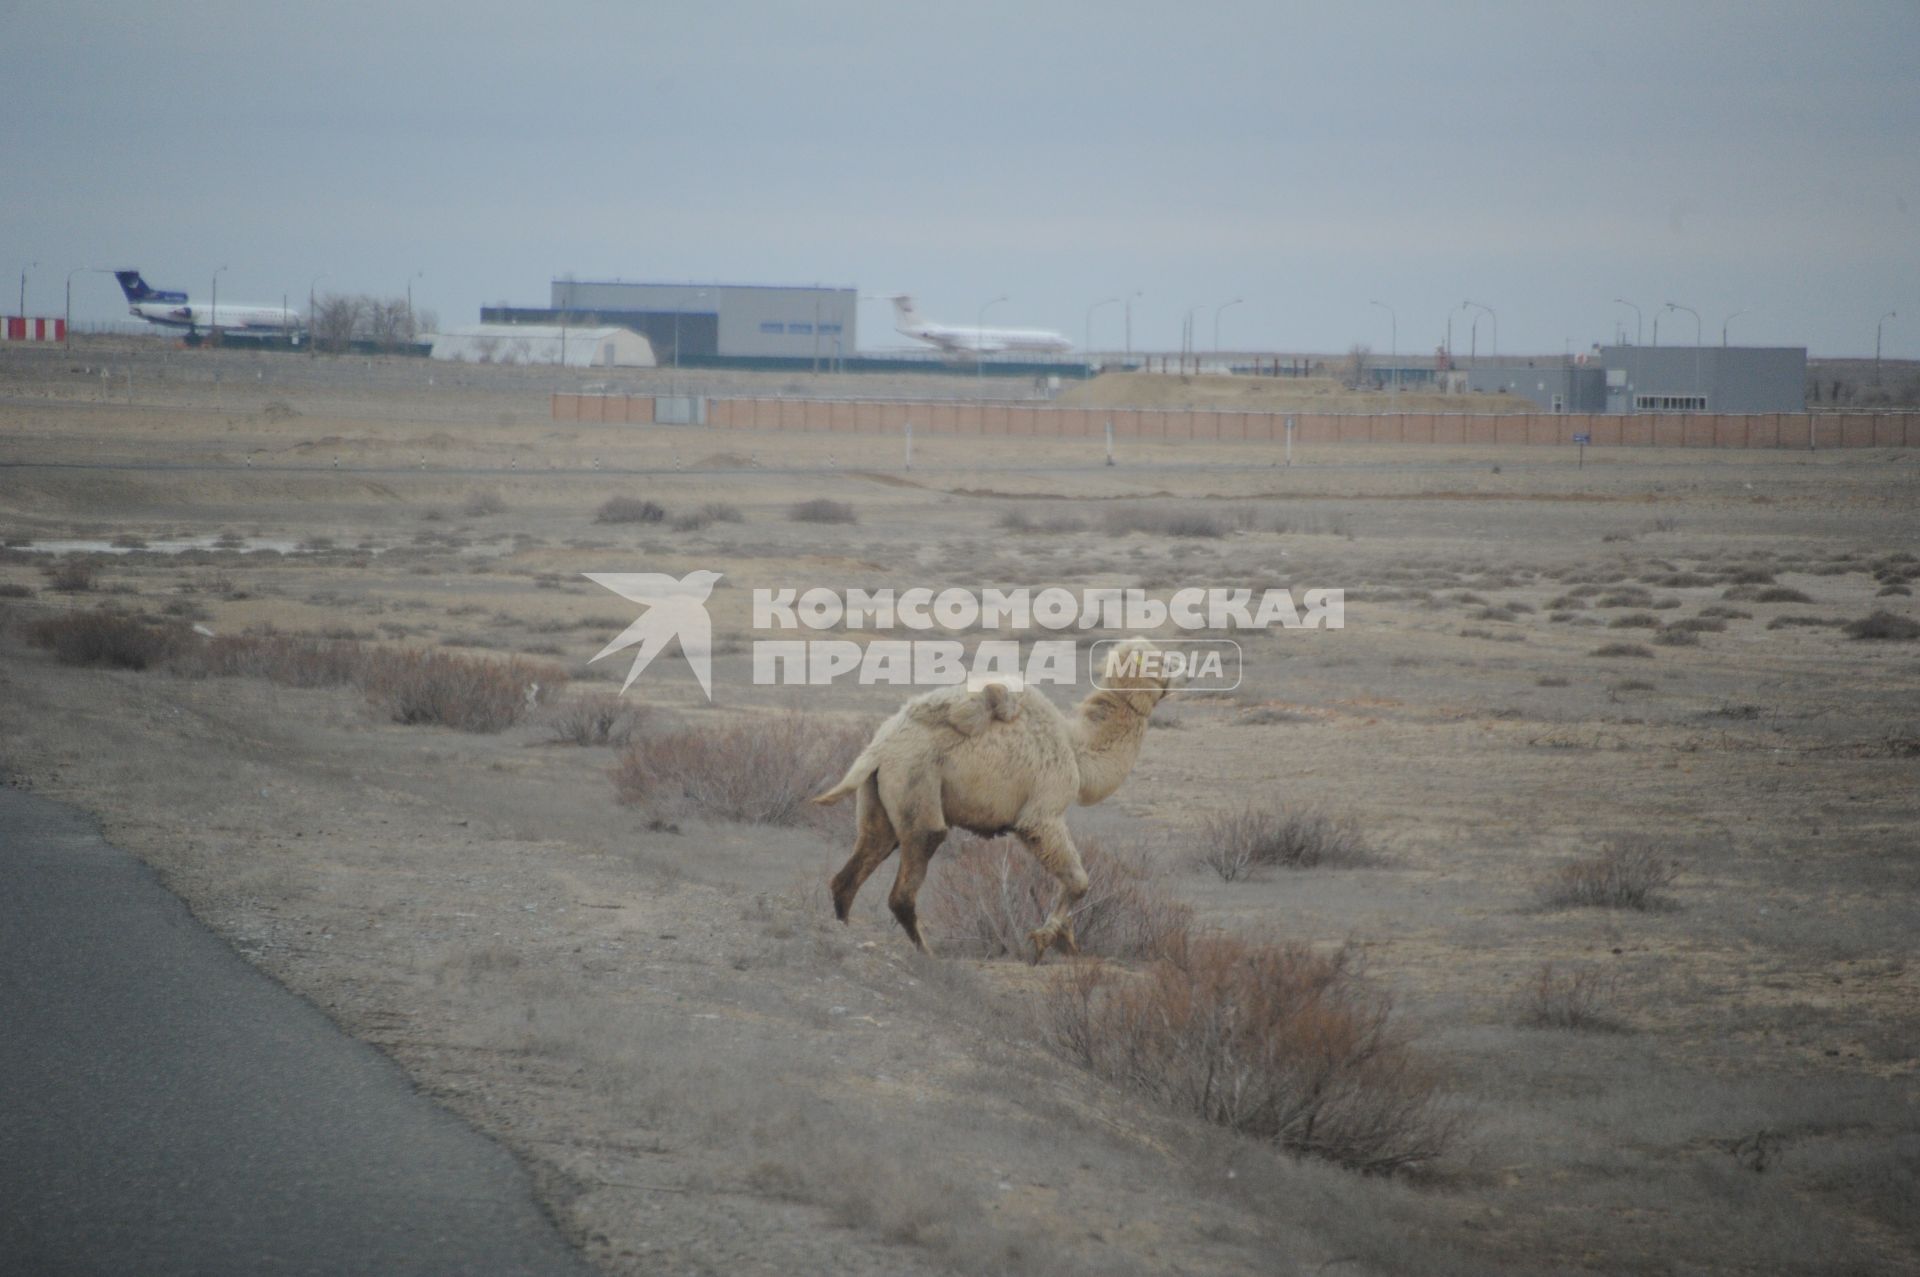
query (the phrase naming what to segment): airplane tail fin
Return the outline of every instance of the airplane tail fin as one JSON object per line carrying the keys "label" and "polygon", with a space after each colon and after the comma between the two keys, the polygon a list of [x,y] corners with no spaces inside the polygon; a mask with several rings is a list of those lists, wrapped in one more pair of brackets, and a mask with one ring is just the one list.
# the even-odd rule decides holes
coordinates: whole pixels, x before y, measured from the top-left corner
{"label": "airplane tail fin", "polygon": [[920,323],[912,296],[903,294],[890,297],[896,311],[896,328],[903,328],[917,325]]}
{"label": "airplane tail fin", "polygon": [[113,272],[129,303],[151,302],[174,303],[186,303],[188,299],[184,292],[155,290],[146,283],[138,270],[121,270]]}

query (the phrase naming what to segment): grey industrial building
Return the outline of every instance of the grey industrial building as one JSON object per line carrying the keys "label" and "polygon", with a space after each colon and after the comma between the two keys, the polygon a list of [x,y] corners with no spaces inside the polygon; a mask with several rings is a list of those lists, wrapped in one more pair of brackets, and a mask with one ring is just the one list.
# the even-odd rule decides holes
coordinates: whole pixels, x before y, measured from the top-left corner
{"label": "grey industrial building", "polygon": [[852,358],[857,350],[857,292],[849,287],[643,283],[560,279],[552,281],[549,308],[484,307],[480,318],[486,323],[608,326],[632,329],[648,338],[661,365],[721,358],[734,361],[811,362],[822,366]]}
{"label": "grey industrial building", "polygon": [[1644,346],[1600,346],[1580,361],[1547,359],[1486,362],[1466,370],[1469,392],[1518,394],[1550,412],[1604,413],[1687,412],[1746,413],[1799,412],[1805,409],[1807,353],[1805,347]]}

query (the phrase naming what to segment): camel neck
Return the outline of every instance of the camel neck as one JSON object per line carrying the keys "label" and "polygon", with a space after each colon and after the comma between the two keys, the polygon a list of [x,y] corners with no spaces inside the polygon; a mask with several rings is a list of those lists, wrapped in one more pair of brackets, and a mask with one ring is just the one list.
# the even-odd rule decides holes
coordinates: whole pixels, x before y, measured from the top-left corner
{"label": "camel neck", "polygon": [[1100,802],[1116,790],[1129,774],[1143,742],[1150,710],[1139,710],[1124,694],[1098,690],[1081,703],[1074,718],[1075,751],[1080,783],[1077,800],[1082,806]]}

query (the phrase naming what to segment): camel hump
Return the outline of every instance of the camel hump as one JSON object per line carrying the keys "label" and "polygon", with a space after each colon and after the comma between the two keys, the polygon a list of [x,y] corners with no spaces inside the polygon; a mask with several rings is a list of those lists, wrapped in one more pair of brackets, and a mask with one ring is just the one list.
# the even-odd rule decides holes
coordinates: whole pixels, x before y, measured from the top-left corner
{"label": "camel hump", "polygon": [[945,712],[946,723],[963,736],[970,737],[978,735],[996,722],[1013,722],[1021,713],[1019,691],[1002,682],[990,682],[977,687],[971,687],[964,698],[949,704]]}

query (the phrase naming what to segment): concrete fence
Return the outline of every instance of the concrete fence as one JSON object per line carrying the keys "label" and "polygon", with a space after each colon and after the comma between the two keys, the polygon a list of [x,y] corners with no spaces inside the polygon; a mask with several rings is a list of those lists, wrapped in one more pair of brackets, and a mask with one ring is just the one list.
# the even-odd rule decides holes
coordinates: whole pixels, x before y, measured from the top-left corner
{"label": "concrete fence", "polygon": [[[1920,446],[1920,411],[1715,414],[1388,413],[1375,415],[1164,409],[1103,409],[993,403],[714,397],[705,400],[707,428],[896,435],[910,422],[919,435],[1057,438],[1100,438],[1110,423],[1116,440],[1285,442],[1290,421],[1296,443],[1532,444],[1572,444],[1583,433],[1594,447],[1834,449]],[[653,396],[555,393],[552,397],[552,417],[564,421],[650,424],[655,421]]]}

